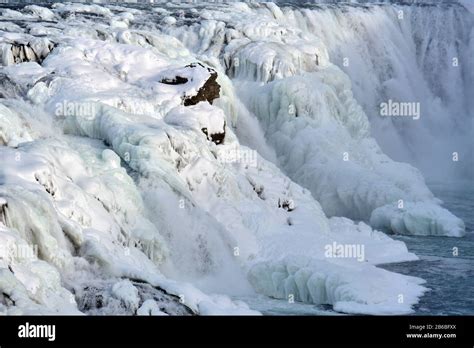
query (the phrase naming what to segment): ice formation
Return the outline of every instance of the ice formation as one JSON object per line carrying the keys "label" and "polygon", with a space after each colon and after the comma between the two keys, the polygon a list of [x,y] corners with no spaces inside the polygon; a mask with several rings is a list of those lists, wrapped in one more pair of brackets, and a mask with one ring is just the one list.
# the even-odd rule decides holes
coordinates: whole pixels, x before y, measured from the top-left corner
{"label": "ice formation", "polygon": [[[473,91],[472,79],[461,76],[472,71],[472,62],[466,55],[474,46],[469,34],[474,28],[472,17],[463,15],[464,8],[456,4],[418,7],[402,6],[358,6],[322,7],[315,10],[287,7],[281,8],[274,4],[247,4],[237,3],[214,9],[207,9],[201,13],[201,18],[187,25],[166,27],[166,32],[180,38],[187,46],[204,57],[219,57],[244,103],[259,119],[267,139],[274,149],[281,167],[289,177],[310,190],[328,216],[343,216],[358,220],[370,221],[374,209],[400,202],[410,205],[416,203],[420,224],[428,215],[432,221],[439,212],[443,217],[432,223],[441,225],[434,234],[461,236],[465,233],[464,222],[438,206],[440,202],[428,189],[420,172],[410,165],[394,161],[384,154],[371,134],[375,133],[389,143],[389,153],[395,147],[411,152],[401,142],[411,143],[421,138],[428,148],[417,153],[437,163],[428,170],[433,178],[440,176],[432,171],[447,171],[456,165],[468,174],[474,165],[471,138],[472,130],[469,122],[463,122],[458,143],[446,144],[454,138],[437,141],[447,129],[459,129],[460,117],[447,117],[446,113],[469,116],[473,109],[468,107],[464,91]],[[382,119],[371,111],[392,94],[403,101],[406,96],[400,92],[406,85],[418,92],[403,92],[422,102],[424,114],[429,120],[402,130],[412,132],[401,139],[396,121]],[[426,11],[441,16],[444,12],[453,18],[461,18],[463,25],[446,35],[430,31],[437,46],[428,47],[426,41],[418,42],[426,27],[435,27]],[[446,59],[442,54],[444,49],[457,57],[463,70],[455,70],[450,78],[444,78],[439,71],[454,71],[445,66],[434,72],[419,70],[424,66],[437,66],[416,60],[423,48],[424,60]],[[391,231],[399,233],[427,235],[430,231],[420,232],[421,228],[411,225]],[[456,149],[464,159],[462,165],[452,161],[452,154],[446,149]],[[407,16],[401,29],[394,27],[400,10]],[[397,52],[394,47],[385,47],[386,37],[393,37],[393,46],[400,46],[408,52]],[[414,72],[401,69],[408,63],[397,55],[409,56]],[[442,80],[454,81],[460,88],[444,85],[435,90]],[[361,100],[372,115],[371,122],[356,100]],[[386,34],[373,29],[377,25],[385,26],[386,21],[390,29]],[[359,24],[361,33],[354,43],[351,34]],[[457,40],[465,49],[444,46]],[[434,148],[445,160],[427,155]],[[391,208],[377,211],[378,216],[383,213],[397,215]],[[457,90],[464,92],[450,98],[446,94]],[[381,52],[374,53],[369,47],[380,47]],[[348,58],[349,68],[344,68],[343,59]],[[351,81],[341,68],[347,71],[355,85]],[[370,94],[371,90],[384,92]],[[388,221],[394,216],[384,216]],[[369,70],[360,73],[359,68]],[[443,106],[441,100],[448,100]]]}
{"label": "ice formation", "polygon": [[[310,16],[318,10],[295,11],[269,3],[257,5],[234,3],[196,9],[176,5],[152,9],[57,3],[50,8],[28,6],[21,10],[2,9],[0,40],[2,51],[0,98],[0,247],[0,313],[15,314],[59,313],[164,315],[211,314],[257,314],[244,303],[229,297],[259,293],[279,299],[333,305],[334,310],[347,313],[408,314],[425,290],[423,280],[382,270],[376,264],[417,259],[404,245],[367,225],[395,233],[461,236],[465,232],[463,222],[443,208],[425,185],[421,173],[409,165],[390,160],[371,137],[369,120],[353,96],[349,77],[333,63],[328,44],[300,27],[299,17]],[[326,257],[325,249],[334,244],[364,246],[359,257]],[[187,104],[186,99],[204,92],[206,96]],[[20,42],[30,48],[15,49]]]}

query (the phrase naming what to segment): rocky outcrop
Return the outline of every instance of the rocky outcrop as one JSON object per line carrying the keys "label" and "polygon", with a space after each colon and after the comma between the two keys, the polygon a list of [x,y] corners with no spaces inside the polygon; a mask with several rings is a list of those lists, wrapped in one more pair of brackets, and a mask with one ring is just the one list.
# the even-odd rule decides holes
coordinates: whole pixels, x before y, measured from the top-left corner
{"label": "rocky outcrop", "polygon": [[34,39],[24,42],[3,42],[0,49],[3,51],[2,58],[2,65],[9,65],[27,62],[36,62],[40,65],[47,56],[48,56],[55,46],[51,41],[45,38],[32,38]]}
{"label": "rocky outcrop", "polygon": [[132,280],[124,279],[114,284],[113,281],[106,281],[91,285],[85,284],[84,287],[78,287],[74,289],[75,294],[78,304],[78,308],[84,313],[95,315],[102,315],[107,313],[111,313],[123,315],[185,315],[187,316],[196,314],[192,310],[180,301],[179,297],[168,293],[163,289],[138,280]]}
{"label": "rocky outcrop", "polygon": [[[208,102],[212,104],[214,100],[220,96],[220,86],[217,82],[218,73],[215,70],[200,63],[193,63],[181,68],[165,72],[161,78],[160,83],[177,86],[182,86],[183,90],[183,106],[192,106],[202,102]],[[222,129],[216,132],[216,128],[211,131],[206,125],[200,129],[206,136],[208,140],[213,142],[218,145],[224,142],[225,134],[225,122],[224,120]]]}
{"label": "rocky outcrop", "polygon": [[[212,105],[213,100],[219,98],[220,94],[220,86],[217,82],[217,72],[211,68],[207,68],[207,69],[210,74],[210,76],[205,82],[195,95],[185,97],[184,102],[184,106],[194,105],[202,101],[207,101]],[[195,64],[191,64],[186,67],[192,68],[199,68],[197,67],[205,68],[202,64],[199,63]]]}
{"label": "rocky outcrop", "polygon": [[289,212],[293,211],[295,208],[295,204],[293,200],[285,198],[286,199],[279,199],[278,202],[278,207],[286,210]]}
{"label": "rocky outcrop", "polygon": [[207,136],[207,139],[213,142],[217,145],[221,144],[224,141],[225,137],[225,130],[226,124],[224,121],[224,125],[222,131],[223,132],[217,132],[209,134],[209,132],[207,128],[203,128],[201,129],[203,133]]}
{"label": "rocky outcrop", "polygon": [[177,76],[173,78],[163,78],[160,82],[165,84],[174,85],[179,85],[184,84],[188,82],[188,78],[179,76]]}
{"label": "rocky outcrop", "polygon": [[[183,85],[185,88],[183,95],[183,105],[188,106],[195,105],[202,101],[206,101],[212,104],[215,99],[219,98],[220,94],[220,86],[217,81],[218,74],[215,70],[200,63],[192,63],[180,69],[177,69],[173,71],[168,71],[166,75],[161,78],[160,82],[165,84],[174,85]],[[186,87],[190,87],[187,92]]]}

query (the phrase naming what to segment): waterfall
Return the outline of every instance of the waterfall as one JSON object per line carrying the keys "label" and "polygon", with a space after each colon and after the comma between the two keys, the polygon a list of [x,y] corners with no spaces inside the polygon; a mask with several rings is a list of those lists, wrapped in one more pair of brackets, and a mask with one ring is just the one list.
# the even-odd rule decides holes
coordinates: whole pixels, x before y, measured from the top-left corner
{"label": "waterfall", "polygon": [[[471,135],[473,130],[474,90],[474,15],[458,2],[416,2],[408,7],[404,1],[398,4],[372,4],[368,1],[359,1],[365,4],[328,4],[297,6],[291,3],[283,3],[279,6],[269,3],[263,4],[233,5],[249,18],[253,15],[258,24],[236,24],[231,17],[220,16],[212,11],[202,13],[204,20],[184,26],[163,27],[164,31],[177,37],[189,48],[205,56],[219,56],[229,75],[235,79],[266,82],[312,71],[327,61],[338,66],[350,77],[353,94],[369,118],[371,132],[385,153],[395,160],[409,163],[420,169],[426,178],[447,180],[472,178],[474,165],[473,145]],[[421,116],[417,119],[410,118],[380,117],[380,105],[389,101],[418,103]],[[235,61],[241,63],[236,68]]]}
{"label": "waterfall", "polygon": [[[371,123],[371,131],[383,150],[394,159],[411,163],[421,169],[427,178],[448,179],[454,177],[472,178],[474,165],[472,136],[474,113],[474,100],[470,96],[474,95],[474,61],[472,57],[474,50],[474,15],[458,4],[436,4],[412,6],[377,5],[361,7],[354,6],[311,10],[285,10],[286,21],[296,17],[294,24],[303,30],[307,30],[324,42],[329,52],[330,60],[341,68],[351,79],[353,93],[366,112]],[[420,103],[421,110],[420,120],[380,118],[380,103],[390,100]],[[457,152],[462,163],[454,163],[452,157],[453,152]]]}

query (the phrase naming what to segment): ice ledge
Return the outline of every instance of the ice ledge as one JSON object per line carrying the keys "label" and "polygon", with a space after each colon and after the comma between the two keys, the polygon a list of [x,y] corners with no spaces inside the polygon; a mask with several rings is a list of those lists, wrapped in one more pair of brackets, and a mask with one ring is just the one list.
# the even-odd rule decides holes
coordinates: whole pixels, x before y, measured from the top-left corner
{"label": "ice ledge", "polygon": [[461,237],[465,235],[465,225],[463,221],[445,209],[433,203],[421,202],[406,202],[401,209],[398,204],[389,204],[378,208],[373,211],[370,218],[370,223],[374,228],[393,231],[394,233],[407,235],[440,236]]}

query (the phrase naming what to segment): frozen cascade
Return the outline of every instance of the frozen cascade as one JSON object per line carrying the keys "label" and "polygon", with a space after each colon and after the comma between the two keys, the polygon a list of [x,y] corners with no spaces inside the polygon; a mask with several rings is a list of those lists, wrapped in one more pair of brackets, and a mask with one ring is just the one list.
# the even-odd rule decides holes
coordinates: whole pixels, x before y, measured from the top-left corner
{"label": "frozen cascade", "polygon": [[[230,4],[231,10],[219,8],[202,11],[200,20],[184,25],[165,26],[165,31],[177,37],[193,50],[205,57],[216,56],[231,77],[245,105],[258,117],[283,169],[295,181],[308,188],[329,216],[344,216],[371,222],[374,226],[402,234],[426,234],[462,236],[465,228],[462,221],[438,206],[440,202],[431,194],[418,170],[406,164],[394,162],[382,152],[371,133],[393,158],[417,164],[432,178],[455,171],[457,175],[469,177],[469,172],[474,167],[470,135],[472,130],[472,111],[467,96],[473,90],[472,63],[466,52],[472,51],[473,42],[470,38],[473,26],[472,16],[457,4],[426,5],[422,6],[354,5],[324,6],[303,9],[266,4]],[[396,120],[379,117],[379,103],[389,99],[420,102],[424,117],[420,120]],[[447,32],[437,30],[426,8],[432,9],[437,17],[447,14],[452,22],[463,22]],[[418,209],[408,214],[395,214],[394,206],[407,212],[406,207],[416,202]],[[423,232],[407,220],[425,222],[433,227]],[[458,58],[459,69],[450,68],[451,56]],[[453,151],[464,160],[453,163]],[[404,216],[401,223],[394,223],[395,215]],[[430,37],[421,36],[429,26]],[[349,66],[344,68],[344,58],[348,58]],[[405,20],[397,19],[401,10]],[[385,206],[373,216],[374,210]],[[389,214],[381,219],[382,212]]]}
{"label": "frozen cascade", "polygon": [[[414,6],[372,6],[368,8],[356,7],[346,11],[330,8],[319,11],[285,11],[285,17],[294,25],[313,34],[326,44],[332,62],[348,74],[352,82],[354,96],[360,103],[369,117],[373,134],[385,152],[394,159],[409,162],[421,169],[427,178],[440,179],[454,177],[473,178],[474,156],[471,135],[473,130],[474,102],[469,96],[474,95],[474,63],[471,58],[474,51],[474,15],[459,4],[441,3],[436,5]],[[389,100],[420,103],[420,119],[397,119],[380,117],[380,104]],[[452,161],[452,152],[457,152],[462,160],[458,163]],[[438,24],[441,20],[446,24],[441,28]]]}
{"label": "frozen cascade", "polygon": [[[51,9],[31,6],[22,10],[3,10],[0,32],[8,58],[1,67],[0,132],[0,244],[14,250],[38,251],[36,259],[12,252],[0,257],[0,313],[173,314],[256,314],[242,301],[233,301],[227,296],[260,293],[273,297],[317,304],[331,304],[336,311],[351,313],[407,314],[425,291],[423,280],[382,270],[376,264],[418,259],[403,244],[357,220],[365,220],[378,228],[411,234],[463,235],[464,223],[442,208],[427,188],[420,173],[410,165],[394,162],[384,154],[370,135],[370,121],[352,94],[350,78],[334,64],[331,47],[315,34],[307,33],[286,18],[291,10],[271,4],[253,5],[234,3],[200,7],[200,11],[179,5],[149,10],[79,4],[54,4]],[[187,75],[188,83],[163,83],[163,78],[197,61],[216,70],[222,94],[215,102],[183,106],[183,96],[194,95],[204,84],[209,74]],[[12,32],[17,42],[28,42],[38,35],[57,45],[40,60],[12,60],[10,55]],[[333,245],[365,246],[359,257],[327,257],[327,248]],[[212,132],[225,131],[222,143],[214,143],[202,129]],[[394,207],[402,198],[406,210]],[[349,148],[350,161],[343,160]],[[61,17],[61,28],[54,24]]]}

